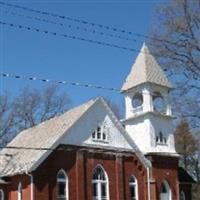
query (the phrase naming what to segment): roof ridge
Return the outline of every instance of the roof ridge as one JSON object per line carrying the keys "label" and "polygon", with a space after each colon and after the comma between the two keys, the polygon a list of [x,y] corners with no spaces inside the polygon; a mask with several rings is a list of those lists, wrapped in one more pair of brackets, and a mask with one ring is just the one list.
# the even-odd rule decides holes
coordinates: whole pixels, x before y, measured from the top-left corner
{"label": "roof ridge", "polygon": [[[98,97],[94,99],[91,99],[88,101],[82,104],[72,108],[63,113],[59,115],[57,115],[51,118],[41,122],[37,124],[32,127],[30,127],[19,132],[17,134],[6,146],[9,146],[14,140],[15,139],[22,133],[24,133],[37,128],[41,126],[42,125],[43,125],[52,121],[54,121],[65,116],[66,115],[70,112],[80,109],[80,108],[85,106],[86,105],[90,103],[93,103],[90,106],[97,101],[99,97]],[[0,153],[2,151],[1,149]]]}

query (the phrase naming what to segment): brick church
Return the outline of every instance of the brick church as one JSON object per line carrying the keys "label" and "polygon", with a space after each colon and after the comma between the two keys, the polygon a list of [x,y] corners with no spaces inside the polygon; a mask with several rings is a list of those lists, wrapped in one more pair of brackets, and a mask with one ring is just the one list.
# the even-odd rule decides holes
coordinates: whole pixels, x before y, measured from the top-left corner
{"label": "brick church", "polygon": [[89,101],[59,116],[44,122],[32,128],[23,131],[16,136],[5,148],[1,150],[0,163],[0,200],[191,200],[191,188],[193,180],[183,169],[178,167],[179,156],[176,152],[175,148],[172,123],[173,119],[169,97],[169,92],[173,87],[158,64],[155,59],[150,53],[146,45],[143,46],[127,78],[122,87],[121,92],[125,99],[125,118],[119,121],[104,100],[100,97]]}

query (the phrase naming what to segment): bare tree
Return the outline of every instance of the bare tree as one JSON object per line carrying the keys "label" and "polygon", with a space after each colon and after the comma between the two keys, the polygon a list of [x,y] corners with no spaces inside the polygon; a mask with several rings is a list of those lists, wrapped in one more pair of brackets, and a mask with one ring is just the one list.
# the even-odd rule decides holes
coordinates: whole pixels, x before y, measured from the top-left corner
{"label": "bare tree", "polygon": [[[158,6],[156,10],[156,18],[155,25],[152,31],[149,43],[152,52],[157,58],[159,62],[173,82],[175,89],[172,93],[175,114],[177,118],[177,122],[180,123],[176,131],[176,146],[178,146],[178,151],[183,153],[181,161],[181,164],[189,170],[199,183],[194,190],[195,199],[197,199],[197,192],[200,185],[199,173],[200,169],[200,144],[198,138],[200,138],[200,62],[200,0],[170,0]],[[181,121],[182,118],[187,119],[188,123]]]}
{"label": "bare tree", "polygon": [[11,108],[11,101],[10,103],[8,93],[4,93],[0,95],[0,143],[4,142],[3,141],[3,135],[7,135],[13,133],[14,131],[15,115],[12,109]]}
{"label": "bare tree", "polygon": [[192,122],[192,128],[200,127],[200,55],[200,0],[171,0],[168,2],[163,3],[165,4],[159,6],[156,11],[157,15],[156,16],[157,21],[156,25],[152,31],[151,41],[149,41],[152,51],[166,71],[173,82],[176,89],[173,93],[174,98],[177,103],[175,107],[179,106],[183,110],[180,110],[179,115],[187,118],[187,120]]}
{"label": "bare tree", "polygon": [[66,93],[59,93],[58,86],[52,85],[42,90],[35,90],[27,87],[23,89],[19,95],[15,98],[10,100],[8,94],[0,94],[0,128],[1,132],[0,133],[1,143],[4,144],[19,132],[27,128],[32,127],[43,121],[47,120],[55,116],[60,114],[68,109],[70,104],[70,99]]}
{"label": "bare tree", "polygon": [[156,28],[152,37],[154,43],[158,48],[155,49],[156,53],[162,57],[165,56],[166,59],[173,64],[171,67],[175,68],[176,66],[179,71],[181,64],[181,72],[184,68],[184,72],[186,76],[200,78],[200,57],[200,14],[200,0],[170,0],[170,2],[165,4],[157,9],[157,17],[159,24],[159,28]]}

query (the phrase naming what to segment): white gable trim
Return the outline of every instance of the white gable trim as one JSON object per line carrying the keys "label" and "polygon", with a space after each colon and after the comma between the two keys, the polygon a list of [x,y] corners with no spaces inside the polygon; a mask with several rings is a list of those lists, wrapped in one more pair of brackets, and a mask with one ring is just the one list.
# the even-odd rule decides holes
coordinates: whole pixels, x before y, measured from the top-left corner
{"label": "white gable trim", "polygon": [[[51,149],[55,149],[59,146],[60,142],[61,139],[62,141],[62,139],[69,130],[72,129],[75,124],[77,124],[85,113],[89,111],[88,110],[99,100],[97,98],[92,105],[76,120],[66,131],[60,138],[59,137],[50,148]],[[31,171],[29,172],[33,171],[38,168],[41,163],[54,151],[52,150],[47,150],[36,162],[32,165],[28,171]]]}
{"label": "white gable trim", "polygon": [[120,122],[114,114],[103,98],[100,98],[101,101],[107,110],[109,115],[115,124],[119,129],[129,144],[133,149],[133,153],[134,151],[138,157],[142,163],[143,163],[146,168],[147,166],[147,168],[152,166],[150,161],[144,156],[135,143],[126,131]]}
{"label": "white gable trim", "polygon": [[[118,129],[120,130],[128,144],[132,147],[132,150],[125,149],[127,150],[125,151],[135,152],[138,157],[145,167],[150,167],[151,165],[150,161],[146,159],[134,142],[125,130],[117,118],[111,110],[107,104],[104,100],[104,99],[100,97],[101,98],[97,98],[94,102],[79,118],[79,119],[74,122],[66,131],[50,148],[52,149],[56,149],[59,145],[62,140],[68,132],[72,129],[74,125],[78,123],[82,118],[96,103],[100,102],[105,107],[107,111],[109,116]],[[33,171],[39,167],[40,165],[52,152],[51,150],[47,150],[30,168],[28,171]],[[99,147],[99,145],[98,148],[111,149],[108,147]],[[84,147],[88,147],[90,145],[81,145]],[[93,147],[97,147],[97,146],[93,145],[90,146]],[[126,150],[122,148],[121,150]]]}

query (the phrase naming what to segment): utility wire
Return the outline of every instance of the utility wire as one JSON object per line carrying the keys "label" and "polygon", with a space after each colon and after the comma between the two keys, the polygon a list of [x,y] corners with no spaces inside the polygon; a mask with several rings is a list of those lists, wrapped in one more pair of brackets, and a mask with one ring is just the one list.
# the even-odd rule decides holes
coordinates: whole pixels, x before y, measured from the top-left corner
{"label": "utility wire", "polygon": [[[21,24],[10,23],[2,21],[0,21],[0,25],[2,25],[17,28],[23,30],[35,32],[39,33],[48,34],[50,35],[62,37],[70,39],[82,41],[99,45],[108,47],[120,49],[128,51],[142,53],[148,55],[148,54],[151,55],[150,53],[141,51],[137,49],[124,46],[121,46],[116,44],[104,42],[97,40],[88,39],[86,38],[73,35],[72,35],[49,31],[50,30],[44,30],[37,28],[29,26],[19,25]],[[153,54],[156,58],[158,56],[159,58],[159,55]],[[176,60],[176,58],[170,57],[170,58]],[[162,56],[168,58],[170,56]]]}
{"label": "utility wire", "polygon": [[108,33],[101,31],[99,31],[95,29],[89,29],[84,27],[68,24],[63,23],[50,20],[39,17],[36,17],[19,13],[11,11],[6,10],[0,11],[1,12],[6,14],[10,14],[14,16],[23,17],[27,19],[31,19],[42,22],[52,24],[57,25],[71,29],[74,29],[99,35],[103,36],[107,36],[108,37],[120,39],[128,41],[137,42],[142,42],[140,43],[144,42],[140,40],[140,41],[135,39],[121,36],[116,34]]}
{"label": "utility wire", "polygon": [[[89,39],[82,37],[66,34],[54,32],[47,30],[41,30],[41,29],[29,26],[26,26],[18,24],[10,23],[2,21],[0,21],[0,25],[3,25],[17,28],[22,29],[29,31],[38,32],[45,34],[49,34],[54,36],[58,36],[66,38],[71,39],[82,41],[99,45],[104,46],[120,49],[129,51],[142,53],[144,54],[148,54],[152,55],[149,53],[143,52],[137,49],[128,47],[115,44],[111,43],[104,42],[96,40]],[[169,56],[164,56],[164,55],[161,57],[170,58],[174,60],[178,60],[177,59]],[[161,56],[154,53],[155,58],[156,57],[160,57]],[[199,55],[195,54],[194,56],[199,58]],[[184,53],[182,56],[185,57]],[[102,36],[104,34],[102,31]],[[118,36],[115,35],[117,38]],[[100,33],[101,35],[101,32],[99,32]],[[1,1],[0,3],[1,5]],[[69,26],[71,26],[70,24]],[[114,35],[112,36],[114,37]],[[126,39],[128,39],[127,37]],[[135,41],[137,41],[136,39]],[[152,45],[151,43],[150,45]]]}
{"label": "utility wire", "polygon": [[[18,13],[16,12],[6,10],[0,11],[6,14],[10,14],[14,16],[23,17],[28,19],[32,19],[38,21],[51,24],[58,25],[67,28],[71,29],[75,29],[79,31],[87,32],[98,35],[103,36],[120,39],[123,40],[139,43],[143,43],[144,42],[143,40],[139,40],[134,38],[126,37],[120,35],[109,33],[107,33],[103,31],[99,31],[95,29],[90,29],[83,27],[75,25],[69,24],[67,24],[50,20],[39,17],[32,16]],[[148,42],[148,45],[154,47],[156,46],[159,47],[158,44],[153,44],[152,42]],[[199,58],[199,55],[197,54],[193,54],[194,56]],[[180,45],[173,43],[177,46],[179,46]]]}
{"label": "utility wire", "polygon": [[77,82],[73,82],[64,80],[53,80],[41,78],[29,76],[25,76],[21,75],[13,74],[0,72],[0,76],[2,77],[9,78],[21,79],[25,80],[34,81],[49,82],[59,84],[69,85],[82,87],[89,88],[99,89],[112,91],[116,92],[120,92],[120,89],[112,87],[107,87],[96,85],[90,84],[86,84]]}
{"label": "utility wire", "polygon": [[138,33],[137,33],[131,31],[127,31],[127,30],[115,27],[113,27],[88,21],[80,19],[67,16],[61,15],[58,14],[45,11],[34,9],[22,6],[16,5],[17,4],[12,4],[0,1],[0,5],[20,9],[31,12],[44,15],[58,18],[71,21],[78,23],[84,24],[85,25],[89,25],[93,27],[104,28],[102,29],[110,30],[112,31],[130,35],[135,36],[142,38],[153,40],[161,42],[164,42],[172,44],[177,45],[176,43],[169,41],[161,39],[156,38],[154,37],[150,37],[146,35]]}
{"label": "utility wire", "polygon": [[[56,148],[51,148],[35,147],[31,147],[15,146],[8,146],[10,145],[3,147],[0,146],[0,149],[14,149],[18,150],[16,149],[23,150],[29,150],[42,151],[40,150],[49,151],[73,151],[76,149],[71,148],[67,149],[69,148],[61,146],[59,148],[59,146]],[[112,151],[111,149],[99,149],[98,148],[99,152],[103,152]],[[12,154],[4,154],[6,156],[12,157]],[[87,148],[83,147],[82,148],[87,150]],[[170,152],[160,152],[163,153],[168,153]],[[177,153],[169,153],[171,154],[177,154]],[[178,153],[180,154],[181,154],[183,153]],[[3,156],[3,154],[1,155]]]}
{"label": "utility wire", "polygon": [[[22,29],[29,31],[37,32],[45,34],[49,34],[50,35],[63,37],[65,38],[77,40],[91,43],[96,44],[103,46],[111,47],[120,49],[135,52],[141,52],[141,51],[136,49],[127,47],[114,44],[105,42],[97,41],[99,40],[85,39],[87,38],[72,35],[59,33],[58,32],[54,32],[47,30],[41,30],[41,29],[28,26],[21,25],[12,23],[4,22],[5,21],[0,21],[0,25],[8,26],[17,28]],[[145,53],[144,51],[143,53]]]}

